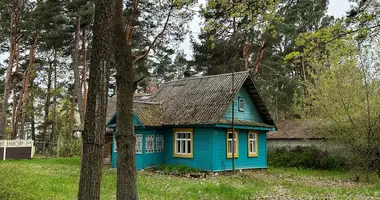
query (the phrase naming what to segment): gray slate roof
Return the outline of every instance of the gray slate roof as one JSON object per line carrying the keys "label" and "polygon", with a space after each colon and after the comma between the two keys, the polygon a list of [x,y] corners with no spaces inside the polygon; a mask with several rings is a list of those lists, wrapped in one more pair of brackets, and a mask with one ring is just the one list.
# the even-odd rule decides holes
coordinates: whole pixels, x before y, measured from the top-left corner
{"label": "gray slate roof", "polygon": [[[276,127],[259,95],[254,84],[252,77],[248,71],[234,73],[234,88],[232,88],[232,73],[208,76],[185,78],[180,80],[167,82],[161,85],[158,89],[156,93],[152,95],[148,102],[134,102],[134,111],[145,126],[170,125],[186,125],[209,124],[224,124],[228,122],[221,120],[221,119],[227,108],[235,95],[244,84],[250,93],[257,108],[265,123],[249,124],[265,127]],[[107,120],[111,119],[112,115],[116,111],[116,101],[110,98],[107,113]],[[248,125],[248,121],[243,121],[241,125]],[[234,124],[239,125],[239,121]],[[115,105],[109,105],[114,103]]]}

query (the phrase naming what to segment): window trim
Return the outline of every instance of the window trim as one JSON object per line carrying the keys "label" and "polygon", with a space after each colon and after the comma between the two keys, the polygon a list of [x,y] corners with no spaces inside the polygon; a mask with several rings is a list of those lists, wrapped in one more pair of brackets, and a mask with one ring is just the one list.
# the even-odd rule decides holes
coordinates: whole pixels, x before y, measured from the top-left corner
{"label": "window trim", "polygon": [[[135,135],[136,139],[136,143],[135,154],[142,154],[143,152],[143,135],[141,134],[137,134]],[[142,151],[137,151],[137,142],[140,138],[141,142],[141,149],[140,150]]]}
{"label": "window trim", "polygon": [[[257,157],[258,155],[258,132],[256,131],[249,131],[247,135],[248,139],[247,137],[248,145],[247,145],[248,147],[248,157]],[[250,141],[254,139],[250,139],[250,137],[248,137],[252,134],[256,135],[255,136],[255,140],[254,140],[256,144],[255,147],[256,152],[254,153],[251,152],[250,149],[251,151],[250,146]]]}
{"label": "window trim", "polygon": [[[194,150],[194,143],[193,132],[193,128],[174,128],[173,131],[173,157],[180,158],[193,158]],[[183,153],[185,154],[180,153],[176,153],[177,142],[177,133],[190,133],[190,137],[191,153]]]}
{"label": "window trim", "polygon": [[[238,111],[243,112],[244,112],[245,102],[243,97],[238,97]],[[240,102],[242,99],[243,106],[241,106]]]}
{"label": "window trim", "polygon": [[[155,144],[155,151],[159,153],[162,152],[164,152],[164,136],[162,135],[156,135]],[[161,139],[162,141],[162,146],[163,147],[159,148],[157,143],[158,143],[159,140],[157,139]]]}
{"label": "window trim", "polygon": [[[155,144],[155,139],[154,135],[146,135],[145,138],[145,153],[154,153],[155,151],[155,145],[154,142]],[[152,142],[153,148],[152,146],[152,151],[147,151],[147,140],[148,138],[152,138]]]}
{"label": "window trim", "polygon": [[[232,153],[228,153],[229,151],[228,142],[229,138],[228,137],[229,133],[232,133],[232,129],[228,129],[226,133],[226,154],[227,158],[232,158]],[[238,158],[239,152],[239,131],[236,129],[234,129],[234,131],[236,134],[236,150],[238,151],[234,152],[234,157],[237,158]]]}

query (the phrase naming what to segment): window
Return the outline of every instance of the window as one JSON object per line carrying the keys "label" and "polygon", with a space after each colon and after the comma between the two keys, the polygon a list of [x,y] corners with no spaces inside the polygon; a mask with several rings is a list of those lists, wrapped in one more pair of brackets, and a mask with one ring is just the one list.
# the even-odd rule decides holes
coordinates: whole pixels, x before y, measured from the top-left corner
{"label": "window", "polygon": [[154,152],[154,136],[152,135],[147,135],[146,138],[145,151],[146,153],[150,153]]}
{"label": "window", "polygon": [[136,149],[135,147],[136,154],[142,154],[142,135],[140,134],[136,134]]}
{"label": "window", "polygon": [[193,158],[193,129],[191,128],[176,128],[178,129],[174,129],[174,157]]}
{"label": "window", "polygon": [[162,135],[157,135],[156,138],[156,152],[163,152],[163,149],[164,139]]}
{"label": "window", "polygon": [[256,132],[248,132],[248,156],[251,157],[258,156],[258,133]]}
{"label": "window", "polygon": [[232,153],[233,147],[232,147],[234,144],[234,157],[238,157],[238,134],[237,130],[235,130],[235,134],[234,143],[233,142],[233,136],[232,131],[230,128],[227,133],[227,156],[228,158],[232,158]]}
{"label": "window", "polygon": [[238,110],[242,112],[244,111],[244,98],[240,97],[238,97]]}

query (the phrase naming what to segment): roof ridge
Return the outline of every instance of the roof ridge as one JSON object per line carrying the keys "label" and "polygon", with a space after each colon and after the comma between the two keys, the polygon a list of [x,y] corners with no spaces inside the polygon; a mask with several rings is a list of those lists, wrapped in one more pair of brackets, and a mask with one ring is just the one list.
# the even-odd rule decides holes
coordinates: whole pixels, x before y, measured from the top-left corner
{"label": "roof ridge", "polygon": [[212,75],[204,76],[197,76],[186,78],[184,78],[176,80],[165,82],[163,84],[176,82],[186,80],[200,79],[204,78],[217,77],[230,75],[234,74],[238,74],[249,73],[249,71],[240,71],[238,72],[227,73],[221,74]]}

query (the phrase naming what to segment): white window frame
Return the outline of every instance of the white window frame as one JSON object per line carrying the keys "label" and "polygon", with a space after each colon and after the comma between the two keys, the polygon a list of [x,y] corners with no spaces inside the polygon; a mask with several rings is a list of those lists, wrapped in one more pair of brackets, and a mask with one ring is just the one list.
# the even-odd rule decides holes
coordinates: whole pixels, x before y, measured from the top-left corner
{"label": "white window frame", "polygon": [[[230,133],[233,137],[232,132],[232,130],[228,130],[227,133],[226,138],[227,144],[226,142],[227,156],[228,158],[232,158],[232,144],[233,138],[229,138]],[[238,145],[239,141],[238,136],[239,135],[237,130],[234,131],[235,135],[235,139],[234,137],[235,142],[234,146],[235,148],[234,157],[238,157],[239,151],[239,143]],[[230,147],[231,145],[231,149]]]}
{"label": "white window frame", "polygon": [[154,135],[148,135],[146,136],[145,137],[145,153],[154,153]]}
{"label": "white window frame", "polygon": [[162,135],[157,135],[156,138],[156,148],[155,146],[156,152],[163,152],[164,150],[164,136]]}
{"label": "white window frame", "polygon": [[[174,129],[174,156],[173,154],[174,157],[189,158],[193,158],[193,154],[194,150],[193,145],[193,129],[191,128],[176,128],[178,129]],[[178,147],[179,145],[179,149],[178,151]],[[190,150],[189,148],[190,146]]]}
{"label": "white window frame", "polygon": [[142,145],[143,143],[142,138],[142,134],[136,134],[136,149],[135,147],[136,154],[142,154]]}
{"label": "white window frame", "polygon": [[[259,133],[255,132],[252,131],[248,132],[248,153],[249,157],[253,157],[258,156],[258,134]],[[249,137],[252,135],[253,135],[253,138]]]}

